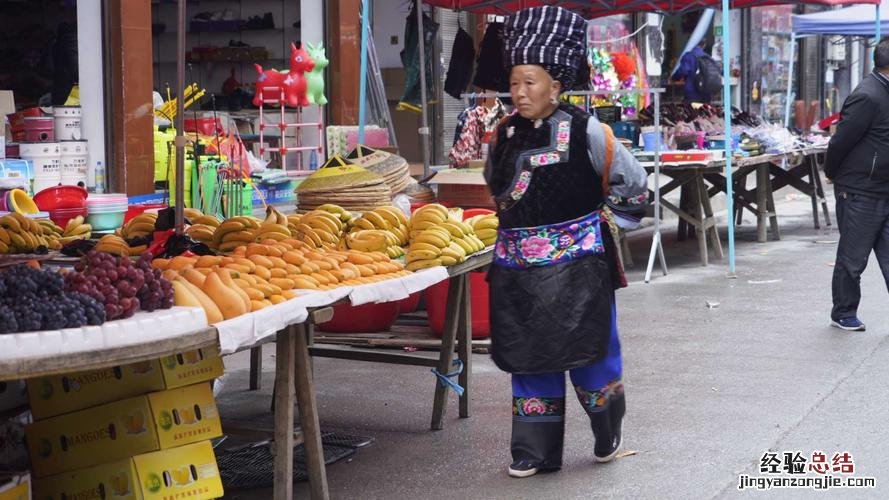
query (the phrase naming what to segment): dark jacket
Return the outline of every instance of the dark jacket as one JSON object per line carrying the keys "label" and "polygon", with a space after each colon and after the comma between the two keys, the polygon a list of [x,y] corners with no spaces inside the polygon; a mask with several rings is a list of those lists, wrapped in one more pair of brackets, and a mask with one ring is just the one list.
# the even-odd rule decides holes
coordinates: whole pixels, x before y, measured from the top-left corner
{"label": "dark jacket", "polygon": [[889,79],[881,75],[872,74],[865,77],[862,82],[844,102],[836,132],[830,140],[826,157],[825,172],[827,178],[832,179],[837,187],[848,192],[881,197],[889,196]]}
{"label": "dark jacket", "polygon": [[684,79],[684,94],[686,102],[710,103],[712,98],[710,94],[699,92],[696,86],[696,74],[698,65],[697,61],[698,57],[707,56],[706,52],[699,45],[690,51],[685,53],[680,60],[680,64],[673,76],[676,79]]}

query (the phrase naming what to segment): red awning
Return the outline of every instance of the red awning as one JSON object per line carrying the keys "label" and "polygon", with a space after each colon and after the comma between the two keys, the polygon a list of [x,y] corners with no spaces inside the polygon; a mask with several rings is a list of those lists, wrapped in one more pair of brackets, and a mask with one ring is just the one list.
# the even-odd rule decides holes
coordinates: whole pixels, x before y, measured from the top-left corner
{"label": "red awning", "polygon": [[[556,2],[549,0],[424,0],[423,4],[459,11],[504,15],[525,8],[543,5],[558,5],[576,12],[589,19],[609,15],[633,12],[683,13],[708,8],[720,8],[721,0],[568,0]],[[730,0],[730,9],[738,9],[770,5],[799,4],[842,5],[865,4],[879,5],[880,0],[816,0],[792,1],[770,0]]]}

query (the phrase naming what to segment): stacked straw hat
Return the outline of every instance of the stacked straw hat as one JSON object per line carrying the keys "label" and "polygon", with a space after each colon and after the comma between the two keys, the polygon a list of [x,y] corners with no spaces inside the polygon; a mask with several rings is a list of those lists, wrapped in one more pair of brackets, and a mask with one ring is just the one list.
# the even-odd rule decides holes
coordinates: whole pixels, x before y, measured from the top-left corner
{"label": "stacked straw hat", "polygon": [[351,211],[365,211],[391,204],[391,191],[383,177],[364,168],[350,163],[339,156],[333,156],[313,174],[308,177],[296,188],[297,208],[300,213],[313,210],[326,203],[333,203]]}

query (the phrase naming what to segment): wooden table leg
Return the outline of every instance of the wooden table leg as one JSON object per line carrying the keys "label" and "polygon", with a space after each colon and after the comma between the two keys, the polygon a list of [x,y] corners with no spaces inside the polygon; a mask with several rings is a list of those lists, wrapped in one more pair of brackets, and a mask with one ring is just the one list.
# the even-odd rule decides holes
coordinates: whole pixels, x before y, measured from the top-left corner
{"label": "wooden table leg", "polygon": [[262,363],[262,346],[250,348],[250,372],[249,389],[254,391],[261,389]]}
{"label": "wooden table leg", "polygon": [[[828,204],[824,192],[823,186],[817,161],[816,161],[813,156],[810,162],[812,179],[816,193],[820,201],[824,216],[825,222],[828,227],[831,226],[831,221]],[[815,228],[819,228],[817,224]]]}
{"label": "wooden table leg", "polygon": [[283,330],[278,332],[276,342],[276,364],[274,422],[275,433],[274,440],[274,500],[291,500],[293,496],[293,455],[294,439],[293,435],[294,413],[294,379],[295,365],[294,361],[295,351],[295,327],[290,326]]}
{"label": "wooden table leg", "polygon": [[[465,289],[464,281],[467,277],[465,273],[450,278],[446,304],[445,319],[438,369],[441,374],[445,374],[451,371],[454,349],[458,326],[461,303]],[[432,419],[431,424],[431,430],[441,430],[443,426],[443,419],[445,413],[449,388],[440,384],[436,377]]]}
{"label": "wooden table leg", "polygon": [[298,405],[300,422],[303,433],[307,470],[309,476],[311,499],[329,499],[329,494],[321,438],[321,433],[315,397],[310,358],[308,350],[308,328],[304,323],[296,326],[293,335],[295,347],[295,362],[291,364],[295,370],[295,386]]}
{"label": "wooden table leg", "polygon": [[462,306],[459,312],[459,317],[457,334],[459,342],[458,355],[463,364],[463,370],[458,378],[459,385],[464,389],[464,393],[459,397],[459,414],[460,418],[468,418],[470,415],[470,377],[472,365],[472,330],[471,307],[471,295],[470,290],[471,275],[467,274],[464,280],[463,295],[461,302]]}
{"label": "wooden table leg", "polygon": [[768,215],[767,206],[767,184],[769,184],[769,167],[765,164],[757,165],[756,172],[757,181],[756,186],[756,201],[757,233],[757,242],[767,242],[767,219]]}
{"label": "wooden table leg", "polygon": [[697,221],[695,225],[696,234],[698,242],[700,257],[702,266],[707,266],[709,257],[707,246],[707,238],[705,226],[706,220],[703,208],[702,198],[707,198],[702,193],[701,189],[702,179],[698,174],[694,174],[694,178],[689,187],[689,196],[692,207],[691,212]]}
{"label": "wooden table leg", "polygon": [[781,239],[780,230],[774,196],[773,188],[768,167],[765,168],[766,190],[766,210],[768,214],[773,238],[776,241]]}
{"label": "wooden table leg", "polygon": [[714,216],[707,188],[703,176],[698,174],[698,183],[700,195],[700,203],[702,211],[701,224],[706,228],[704,233],[708,235],[715,257],[719,259],[723,259],[723,252],[717,226],[716,220]]}

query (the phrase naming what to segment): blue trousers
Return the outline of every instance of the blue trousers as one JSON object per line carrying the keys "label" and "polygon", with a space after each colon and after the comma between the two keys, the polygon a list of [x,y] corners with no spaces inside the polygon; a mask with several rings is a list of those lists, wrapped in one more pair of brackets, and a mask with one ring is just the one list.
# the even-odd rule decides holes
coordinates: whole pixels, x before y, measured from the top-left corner
{"label": "blue trousers", "polygon": [[[561,467],[564,435],[564,422],[566,395],[564,372],[536,374],[512,374],[513,408],[513,426],[511,444],[513,460],[530,460],[538,464],[541,469],[553,469]],[[620,424],[625,411],[625,402],[621,377],[622,370],[620,347],[616,321],[616,308],[612,303],[610,336],[608,352],[604,358],[590,365],[570,370],[569,375],[579,401],[591,419],[591,425],[597,442],[596,453],[602,448],[607,450],[614,430],[619,432]]]}

